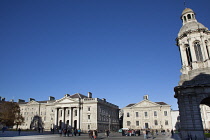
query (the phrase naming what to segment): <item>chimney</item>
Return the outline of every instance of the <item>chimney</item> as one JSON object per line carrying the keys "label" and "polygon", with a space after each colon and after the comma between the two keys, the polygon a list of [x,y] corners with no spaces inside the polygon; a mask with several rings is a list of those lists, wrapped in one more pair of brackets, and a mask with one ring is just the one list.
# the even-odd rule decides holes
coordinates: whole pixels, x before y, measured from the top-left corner
{"label": "chimney", "polygon": [[88,98],[92,98],[92,93],[90,92],[88,92]]}
{"label": "chimney", "polygon": [[144,100],[148,100],[148,95],[144,95],[143,98]]}
{"label": "chimney", "polygon": [[35,99],[33,98],[29,98],[29,103],[31,101],[35,101]]}
{"label": "chimney", "polygon": [[22,103],[26,101],[25,100],[19,99],[18,98],[18,103]]}
{"label": "chimney", "polygon": [[106,99],[104,98],[101,99],[105,102],[106,102]]}
{"label": "chimney", "polygon": [[49,100],[51,101],[55,100],[55,97],[51,96],[49,96]]}
{"label": "chimney", "polygon": [[70,95],[69,94],[65,94],[65,97],[69,97]]}

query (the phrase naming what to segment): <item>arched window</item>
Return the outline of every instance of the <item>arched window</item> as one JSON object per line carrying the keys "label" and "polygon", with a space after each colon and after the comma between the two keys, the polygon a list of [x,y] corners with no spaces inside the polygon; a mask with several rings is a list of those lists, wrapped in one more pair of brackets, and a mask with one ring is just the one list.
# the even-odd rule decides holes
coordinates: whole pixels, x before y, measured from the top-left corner
{"label": "arched window", "polygon": [[192,64],[192,60],[190,48],[188,44],[185,44],[186,52],[188,64],[189,65],[191,66]]}
{"label": "arched window", "polygon": [[187,16],[188,19],[191,19],[191,15],[189,13]]}
{"label": "arched window", "polygon": [[208,59],[210,59],[210,53],[209,55],[210,51],[209,53],[208,43],[209,42],[205,41],[205,44],[207,52]]}
{"label": "arched window", "polygon": [[194,47],[197,61],[203,61],[203,58],[200,44],[197,40],[194,44]]}
{"label": "arched window", "polygon": [[186,23],[186,16],[184,16],[184,20]]}

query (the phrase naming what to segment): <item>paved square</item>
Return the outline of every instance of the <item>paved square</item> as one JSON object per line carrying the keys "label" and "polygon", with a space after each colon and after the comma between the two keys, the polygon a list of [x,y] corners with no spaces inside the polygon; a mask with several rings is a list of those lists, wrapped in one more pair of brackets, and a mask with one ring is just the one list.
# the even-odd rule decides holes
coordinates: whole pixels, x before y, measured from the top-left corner
{"label": "paved square", "polygon": [[[7,131],[4,133],[0,133],[0,140],[90,140],[88,136],[88,134],[82,134],[81,136],[77,136],[63,137],[65,136],[60,137],[59,134],[52,134],[49,132],[40,133],[36,132],[21,132],[20,136],[19,136],[17,131]],[[104,140],[102,139],[111,140],[144,140],[143,135],[139,136],[121,136],[121,133],[112,133],[111,132],[110,137],[107,138],[104,134],[105,133],[99,133],[97,140]],[[167,135],[158,135],[153,139],[156,140],[181,140],[177,137],[179,136],[175,134],[173,138],[172,138],[170,134],[165,134]],[[151,139],[153,138],[148,138]]]}

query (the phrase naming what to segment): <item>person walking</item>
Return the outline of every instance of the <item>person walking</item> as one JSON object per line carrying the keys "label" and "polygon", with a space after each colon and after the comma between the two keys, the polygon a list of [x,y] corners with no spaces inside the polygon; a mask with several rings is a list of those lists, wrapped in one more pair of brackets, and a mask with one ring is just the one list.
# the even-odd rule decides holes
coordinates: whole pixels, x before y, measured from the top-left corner
{"label": "person walking", "polygon": [[81,129],[78,129],[78,134],[80,137],[81,133]]}
{"label": "person walking", "polygon": [[147,138],[146,130],[143,130],[144,139],[148,139]]}
{"label": "person walking", "polygon": [[105,130],[105,133],[108,138],[109,136],[109,132],[110,134],[109,130]]}
{"label": "person walking", "polygon": [[171,131],[172,138],[174,134],[173,128]]}
{"label": "person walking", "polygon": [[18,132],[18,133],[20,137],[21,130],[19,127]]}
{"label": "person walking", "polygon": [[151,134],[153,139],[156,138],[154,136],[155,132],[152,128]]}
{"label": "person walking", "polygon": [[62,135],[62,131],[63,130],[59,129],[59,134],[61,138]]}

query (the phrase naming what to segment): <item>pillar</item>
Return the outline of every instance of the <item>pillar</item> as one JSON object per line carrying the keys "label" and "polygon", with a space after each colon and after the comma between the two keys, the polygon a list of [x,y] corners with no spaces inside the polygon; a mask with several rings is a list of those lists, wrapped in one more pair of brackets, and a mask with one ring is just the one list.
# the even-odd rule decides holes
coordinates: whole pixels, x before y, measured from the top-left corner
{"label": "pillar", "polygon": [[78,107],[77,110],[77,129],[80,129],[80,107]]}
{"label": "pillar", "polygon": [[58,108],[55,108],[55,114],[54,127],[57,127],[58,125]]}

